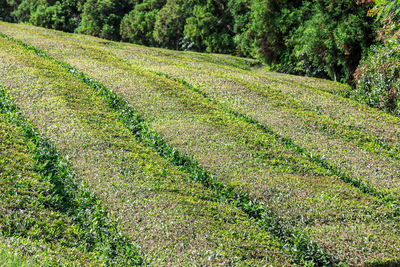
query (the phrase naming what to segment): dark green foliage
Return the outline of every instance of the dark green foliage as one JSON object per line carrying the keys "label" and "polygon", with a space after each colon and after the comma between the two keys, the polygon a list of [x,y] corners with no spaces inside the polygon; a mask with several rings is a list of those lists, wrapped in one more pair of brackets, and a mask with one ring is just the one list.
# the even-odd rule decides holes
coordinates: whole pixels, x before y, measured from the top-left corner
{"label": "dark green foliage", "polygon": [[242,50],[253,56],[261,55],[268,63],[279,63],[283,55],[287,49],[285,45],[285,41],[289,36],[295,25],[299,25],[300,20],[298,12],[298,9],[302,1],[287,1],[265,0],[253,0],[251,6],[250,21],[245,31],[237,36],[236,40],[241,49]]}
{"label": "dark green foliage", "polygon": [[[178,0],[82,0],[78,1],[66,0],[0,0],[0,17],[8,21],[27,22],[40,26],[72,32],[78,32],[115,40],[122,40],[144,45],[156,46],[180,50],[193,50],[232,54],[256,58],[271,65],[274,70],[298,74],[328,78],[353,84],[352,76],[360,60],[374,41],[376,29],[374,19],[368,16],[368,10],[373,7],[372,1],[357,1],[349,0],[331,1],[325,0],[289,1],[267,0],[192,0],[188,1]],[[395,19],[398,14],[398,1],[382,1],[376,1],[375,12],[386,20]]]}
{"label": "dark green foliage", "polygon": [[10,14],[13,20],[18,22],[22,21],[23,22],[29,22],[32,13],[34,13],[36,9],[40,6],[45,5],[47,4],[46,0],[34,1],[36,0],[24,0],[20,1],[16,0],[11,0],[13,1],[6,1],[10,4],[9,5],[13,7],[13,11]]}
{"label": "dark green foliage", "polygon": [[356,82],[356,88],[348,93],[352,98],[369,105],[400,116],[400,100],[399,96],[400,84],[400,43],[399,39],[400,7],[400,2],[397,0],[380,0],[375,2],[375,7],[371,10],[371,14],[375,15],[381,25],[381,29],[378,30],[380,43],[373,46],[369,49],[369,53],[364,57],[354,75]]}
{"label": "dark green foliage", "polygon": [[128,7],[128,2],[125,0],[116,1],[104,0],[89,0],[84,3],[83,8],[83,12],[81,16],[82,21],[76,31],[82,33],[89,34],[112,40],[120,40],[119,26],[124,15],[129,12]]}
{"label": "dark green foliage", "polygon": [[194,6],[193,15],[187,19],[184,32],[195,45],[196,48],[201,51],[225,53],[234,53],[233,32],[232,28],[233,26],[233,19],[228,8],[228,1],[207,0],[205,3],[198,4]]}
{"label": "dark green foliage", "polygon": [[78,9],[82,6],[75,1],[67,0],[63,1],[58,1],[51,5],[48,3],[38,6],[34,12],[31,15],[29,22],[35,25],[71,32],[75,30],[78,26],[80,21],[80,14]]}
{"label": "dark green foliage", "polygon": [[233,19],[233,31],[235,35],[234,39],[236,54],[240,56],[251,56],[251,53],[246,45],[247,37],[243,34],[246,30],[250,21],[251,9],[250,10],[251,4],[251,0],[230,0],[228,3],[228,7],[232,15]]}
{"label": "dark green foliage", "polygon": [[[374,33],[373,20],[367,16],[369,5],[358,5],[353,1],[347,0],[339,1],[286,1],[264,0],[253,0],[249,11],[245,12],[248,6],[244,0],[231,1],[231,6],[235,8],[234,17],[238,24],[235,28],[235,42],[241,54],[259,57],[268,63],[274,65],[276,70],[293,73],[313,76],[326,77],[351,83],[351,77],[362,55],[373,41]],[[239,26],[242,30],[238,31]]]}
{"label": "dark green foliage", "polygon": [[[270,64],[276,64],[276,69],[286,72],[324,77],[349,82],[362,54],[372,42],[374,36],[372,19],[367,17],[368,5],[358,5],[352,0],[333,1],[324,1],[320,0],[306,1],[286,1],[264,0],[253,0],[250,10],[250,15],[244,11],[239,24],[242,27],[247,24],[246,31],[238,32],[234,40],[242,53],[255,57],[259,56]],[[231,2],[237,6],[243,5],[243,1],[236,0]]]}
{"label": "dark green foliage", "polygon": [[123,40],[139,44],[148,45],[155,45],[156,43],[153,37],[153,31],[159,9],[165,4],[165,0],[147,0],[140,4],[136,5],[134,9],[129,13],[125,15],[121,23],[120,28],[120,33]]}
{"label": "dark green foliage", "polygon": [[11,14],[11,13],[13,9],[12,7],[7,0],[0,0],[0,20],[2,20],[12,22],[13,20]]}
{"label": "dark green foliage", "polygon": [[400,42],[397,34],[391,38],[386,40],[384,44],[377,45],[372,48],[369,55],[363,59],[355,74],[357,85],[356,89],[350,92],[352,98],[369,105],[395,114],[400,116],[400,100],[399,96],[400,84]]}
{"label": "dark green foliage", "polygon": [[297,30],[290,40],[293,46],[295,58],[299,61],[298,68],[307,74],[314,75],[321,73],[327,74],[329,78],[346,82],[351,82],[351,77],[357,66],[362,54],[369,46],[373,42],[374,35],[372,19],[367,16],[367,12],[371,5],[357,5],[353,0],[329,1],[321,0],[313,2],[312,6],[307,7],[312,16],[301,26]]}
{"label": "dark green foliage", "polygon": [[38,1],[32,0],[24,0],[20,1],[10,0],[0,0],[0,15],[5,21],[28,22],[34,25],[71,32],[78,26],[80,19],[80,12],[83,4],[83,0],[76,1],[68,0],[53,1],[49,0],[42,0]]}
{"label": "dark green foliage", "polygon": [[176,0],[169,0],[160,11],[157,16],[154,28],[153,36],[155,41],[162,47],[164,47],[178,50],[181,48],[179,43],[183,40],[184,34],[183,32],[187,17],[192,13],[193,9],[193,5],[194,1]]}

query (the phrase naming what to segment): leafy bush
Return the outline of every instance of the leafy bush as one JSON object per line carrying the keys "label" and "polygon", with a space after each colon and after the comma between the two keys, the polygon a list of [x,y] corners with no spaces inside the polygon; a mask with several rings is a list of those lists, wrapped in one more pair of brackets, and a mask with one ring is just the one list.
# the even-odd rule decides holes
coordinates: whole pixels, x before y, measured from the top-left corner
{"label": "leafy bush", "polygon": [[46,4],[38,6],[35,11],[32,12],[30,17],[29,22],[35,25],[55,29],[72,32],[78,27],[80,20],[80,16],[77,4],[73,1],[57,1],[54,5],[50,5]]}
{"label": "leafy bush", "polygon": [[400,21],[400,1],[396,0],[376,0],[374,8],[368,13],[375,15],[381,26],[378,30],[378,39],[379,43],[371,47],[367,56],[363,58],[354,74],[356,82],[356,89],[350,92],[351,97],[361,102],[393,114],[400,115],[399,103],[400,77],[400,33],[399,29]]}
{"label": "leafy bush", "polygon": [[245,35],[246,30],[250,21],[251,10],[251,6],[252,0],[229,0],[228,7],[233,18],[233,25],[232,29],[235,35],[234,37],[235,49],[235,53],[240,56],[251,56],[250,52],[247,46],[247,39]]}
{"label": "leafy bush", "polygon": [[372,47],[368,56],[362,60],[360,66],[356,71],[354,75],[357,82],[357,88],[351,92],[351,96],[355,99],[359,101],[367,104],[395,114],[400,115],[400,101],[399,97],[400,83],[400,42],[398,34],[393,36],[383,44],[376,45]]}
{"label": "leafy bush", "polygon": [[24,0],[20,1],[6,0],[0,0],[0,18],[7,21],[14,22],[27,22],[39,26],[71,32],[77,27],[80,21],[80,14],[83,4],[83,0],[76,1],[70,0],[62,0],[58,1],[42,0],[38,1],[34,0]]}
{"label": "leafy bush", "polygon": [[[235,38],[236,43],[242,51],[247,51],[244,53],[256,57],[260,56],[269,63],[279,63],[287,48],[285,39],[289,36],[295,26],[300,24],[300,17],[298,12],[301,6],[302,1],[292,1],[266,0],[253,0],[251,3],[249,13],[247,17],[248,21],[246,24],[246,16],[242,14],[242,21],[235,20],[240,25],[246,25],[242,33],[238,33]],[[235,1],[237,6],[239,1]]]}

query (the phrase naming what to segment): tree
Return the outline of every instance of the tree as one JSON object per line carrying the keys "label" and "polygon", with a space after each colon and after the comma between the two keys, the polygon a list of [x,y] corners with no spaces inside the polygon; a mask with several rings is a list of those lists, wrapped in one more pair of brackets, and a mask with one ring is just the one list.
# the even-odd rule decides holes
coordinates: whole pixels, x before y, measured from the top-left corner
{"label": "tree", "polygon": [[351,97],[359,101],[369,105],[395,114],[400,116],[400,37],[399,27],[400,13],[400,1],[396,0],[377,0],[374,7],[369,14],[375,15],[380,23],[381,28],[378,29],[378,42],[369,49],[369,53],[363,57],[357,70],[355,71],[354,76],[357,87],[349,93]]}
{"label": "tree", "polygon": [[289,43],[293,46],[293,54],[299,63],[297,67],[304,70],[306,74],[314,76],[323,72],[330,78],[334,80],[339,80],[343,82],[351,82],[352,76],[363,54],[373,42],[375,35],[373,20],[367,14],[370,5],[366,4],[357,5],[353,0],[339,0],[335,1],[323,0],[315,0],[312,5],[311,10],[312,16],[304,22],[304,26],[298,28]]}
{"label": "tree", "polygon": [[13,21],[13,17],[11,15],[13,8],[9,1],[5,0],[0,0],[0,20],[2,20],[11,22]]}
{"label": "tree", "polygon": [[31,13],[30,17],[29,22],[35,25],[50,28],[69,32],[73,32],[78,26],[80,21],[80,9],[82,8],[83,2],[82,0],[80,1],[64,0],[62,1],[58,1],[51,5],[47,3],[40,5]]}
{"label": "tree", "polygon": [[[288,48],[286,44],[286,39],[289,38],[293,30],[296,26],[301,24],[302,16],[300,7],[302,3],[308,1],[290,1],[268,0],[252,0],[250,7],[250,11],[246,12],[246,8],[242,6],[242,20],[237,20],[237,15],[234,13],[236,23],[241,22],[237,27],[241,27],[242,31],[234,30],[238,33],[235,37],[235,41],[240,50],[245,54],[255,57],[260,57],[268,63],[282,63],[284,60],[284,56]],[[248,2],[243,0],[231,1],[238,5],[248,4]]]}
{"label": "tree", "polygon": [[139,44],[146,45],[155,45],[156,43],[153,36],[153,31],[157,16],[159,11],[165,4],[166,0],[147,0],[140,4],[135,5],[135,7],[132,11],[125,15],[121,23],[120,28],[120,33],[123,40]]}
{"label": "tree", "polygon": [[79,26],[75,31],[81,33],[89,34],[100,37],[113,40],[120,40],[121,37],[119,33],[119,29],[121,21],[124,15],[129,12],[129,4],[127,0],[119,0],[115,1],[111,0],[87,0],[84,4],[80,22]]}
{"label": "tree", "polygon": [[246,35],[244,34],[249,26],[251,14],[251,0],[229,0],[228,5],[233,21],[234,42],[236,47],[235,48],[235,53],[240,56],[251,56],[251,50],[248,46],[248,40]]}
{"label": "tree", "polygon": [[184,36],[184,28],[186,20],[193,11],[194,1],[180,0],[169,0],[160,11],[157,15],[154,27],[153,37],[157,44],[163,47],[179,50],[180,48],[180,43]]}
{"label": "tree", "polygon": [[8,0],[8,4],[12,7],[12,11],[10,15],[14,21],[19,22],[29,22],[32,13],[36,10],[38,6],[45,5],[47,4],[46,0],[38,0],[40,1],[34,0]]}
{"label": "tree", "polygon": [[207,0],[205,3],[195,5],[193,11],[193,15],[186,20],[186,24],[184,28],[184,33],[195,45],[197,49],[201,51],[225,53],[233,53],[234,51],[233,33],[232,28],[233,20],[228,8],[227,1]]}

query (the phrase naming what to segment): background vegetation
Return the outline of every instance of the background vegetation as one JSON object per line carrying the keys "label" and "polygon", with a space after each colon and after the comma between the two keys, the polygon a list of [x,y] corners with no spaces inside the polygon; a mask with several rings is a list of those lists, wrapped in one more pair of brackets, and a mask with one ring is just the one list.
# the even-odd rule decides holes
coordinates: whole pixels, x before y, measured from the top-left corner
{"label": "background vegetation", "polygon": [[139,44],[181,50],[231,54],[256,58],[270,65],[273,70],[295,74],[326,78],[351,84],[356,89],[348,93],[355,99],[390,112],[398,112],[398,70],[396,63],[398,36],[397,31],[400,5],[398,0],[340,0],[336,1],[320,0],[294,1],[260,0],[121,0],[114,1],[106,0],[0,0],[0,17],[4,20],[12,22],[25,22],[40,26],[71,32],[83,33],[113,40],[121,40]]}
{"label": "background vegetation", "polygon": [[360,64],[354,75],[356,83],[356,89],[350,92],[352,98],[369,105],[395,114],[400,116],[400,101],[399,97],[400,81],[400,66],[399,62],[400,56],[399,24],[400,20],[400,1],[396,0],[391,1],[383,0],[377,0],[374,9],[369,12],[376,16],[380,20],[381,26],[378,30],[377,43],[370,47],[368,54],[363,59]]}

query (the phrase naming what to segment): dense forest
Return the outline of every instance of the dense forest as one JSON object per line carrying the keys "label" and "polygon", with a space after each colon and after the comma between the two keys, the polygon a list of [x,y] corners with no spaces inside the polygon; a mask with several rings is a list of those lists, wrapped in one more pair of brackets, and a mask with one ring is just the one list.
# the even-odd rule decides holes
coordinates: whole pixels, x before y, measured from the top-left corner
{"label": "dense forest", "polygon": [[223,53],[256,58],[268,64],[272,70],[295,74],[326,78],[351,84],[354,89],[349,93],[351,97],[375,107],[398,113],[399,100],[398,96],[399,80],[398,56],[399,52],[399,44],[397,31],[399,4],[398,0],[342,0],[332,1],[324,0],[290,1],[268,0],[80,0],[0,0],[0,17],[4,20],[12,22],[24,22],[39,26],[71,32],[88,34],[108,39],[179,50],[191,50],[205,52]]}

